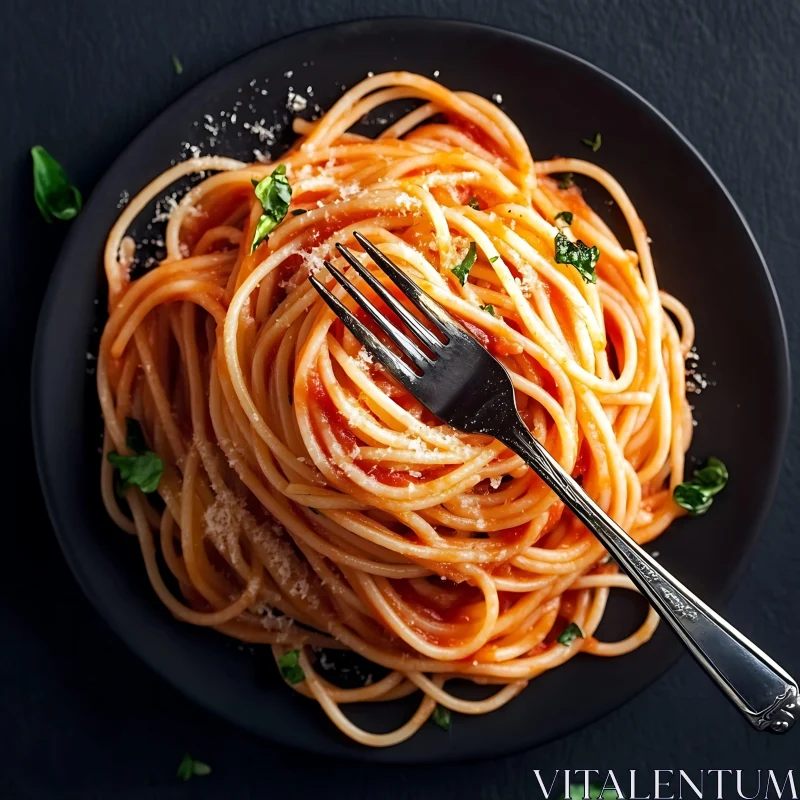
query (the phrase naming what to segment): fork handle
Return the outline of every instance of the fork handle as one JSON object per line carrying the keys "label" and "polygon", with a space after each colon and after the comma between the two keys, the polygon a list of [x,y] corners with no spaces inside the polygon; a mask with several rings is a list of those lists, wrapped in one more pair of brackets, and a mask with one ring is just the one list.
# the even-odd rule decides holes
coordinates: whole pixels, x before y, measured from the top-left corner
{"label": "fork handle", "polygon": [[783,734],[793,726],[798,709],[798,685],[786,672],[742,634],[730,625],[684,586],[655,560],[599,507],[531,434],[517,414],[516,422],[506,427],[497,437],[524,460],[601,542],[659,614],[679,636],[697,661],[755,728]]}

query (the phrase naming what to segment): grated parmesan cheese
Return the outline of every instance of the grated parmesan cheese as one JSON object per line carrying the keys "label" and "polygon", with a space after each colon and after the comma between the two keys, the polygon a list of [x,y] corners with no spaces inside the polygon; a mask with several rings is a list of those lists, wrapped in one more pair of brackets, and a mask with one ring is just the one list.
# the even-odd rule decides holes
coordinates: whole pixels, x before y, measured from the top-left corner
{"label": "grated parmesan cheese", "polygon": [[361,185],[357,182],[353,182],[353,183],[340,187],[339,192],[341,198],[345,200],[358,194],[362,191]]}
{"label": "grated parmesan cheese", "polygon": [[323,244],[313,248],[308,251],[302,251],[298,254],[302,257],[304,265],[308,270],[310,275],[316,275],[320,270],[324,269],[324,263],[328,249],[327,245]]}
{"label": "grated parmesan cheese", "polygon": [[258,121],[253,123],[244,122],[243,128],[258,136],[259,140],[263,143],[270,145],[274,144],[276,140],[276,135],[282,128],[281,123],[276,123],[270,127],[266,127],[266,119],[263,118]]}
{"label": "grated parmesan cheese", "polygon": [[204,515],[205,533],[222,554],[228,556],[234,564],[242,560],[240,539],[243,535],[259,547],[267,569],[290,596],[297,597],[305,601],[313,608],[319,606],[319,598],[309,582],[312,576],[308,565],[300,560],[294,551],[282,526],[278,522],[259,524],[240,499],[228,489],[218,493],[213,504],[208,507]]}
{"label": "grated parmesan cheese", "polygon": [[364,371],[369,371],[369,367],[374,363],[373,357],[366,349],[362,347],[355,359],[356,364]]}
{"label": "grated parmesan cheese", "polygon": [[406,193],[401,193],[396,196],[397,207],[410,210],[411,209],[419,208],[420,204],[419,200]]}
{"label": "grated parmesan cheese", "polygon": [[290,87],[287,97],[286,108],[293,113],[299,113],[305,110],[308,104],[307,98],[296,92]]}

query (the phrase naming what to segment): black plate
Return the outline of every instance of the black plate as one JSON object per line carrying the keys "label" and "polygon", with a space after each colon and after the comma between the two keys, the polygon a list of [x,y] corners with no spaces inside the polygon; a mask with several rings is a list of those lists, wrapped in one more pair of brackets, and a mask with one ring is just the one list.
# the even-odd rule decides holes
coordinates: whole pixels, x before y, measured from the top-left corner
{"label": "black plate", "polygon": [[[408,19],[360,22],[313,30],[275,42],[233,63],[199,85],[157,118],[123,153],[96,188],[69,235],[52,278],[40,321],[33,370],[33,422],[38,465],[50,515],[68,562],[91,601],[133,651],[182,691],[217,713],[268,738],[321,753],[382,761],[439,761],[509,754],[579,728],[632,697],[672,663],[682,648],[662,626],[649,644],[622,659],[580,657],[534,681],[521,696],[499,711],[483,717],[457,716],[449,734],[430,724],[401,746],[383,750],[360,747],[339,735],[315,704],[286,689],[253,653],[212,632],[173,621],[149,587],[135,540],[119,532],[105,516],[98,492],[98,409],[86,359],[103,293],[99,267],[105,236],[117,216],[121,192],[134,193],[181,155],[183,141],[207,146],[213,136],[216,152],[242,156],[263,146],[241,123],[266,119],[266,126],[285,119],[286,92],[291,85],[324,108],[369,71],[405,69],[433,75],[453,89],[467,89],[488,97],[500,92],[503,107],[523,130],[535,157],[588,154],[579,139],[601,130],[604,145],[592,158],[612,172],[630,194],[651,234],[661,286],[686,302],[695,315],[700,362],[711,384],[695,401],[698,425],[691,453],[700,459],[715,454],[729,465],[731,483],[706,517],[680,521],[655,545],[664,563],[706,600],[718,605],[734,582],[767,511],[776,482],[788,416],[789,385],[787,343],[775,291],[755,241],[730,196],[690,144],[649,104],[616,80],[573,56],[522,36],[473,24]],[[387,730],[408,711],[405,705],[353,708],[357,721],[374,730]],[[642,607],[619,600],[603,632],[635,624]],[[585,180],[592,205],[620,232],[618,212]],[[228,113],[223,131],[219,111],[237,111],[235,124]]]}

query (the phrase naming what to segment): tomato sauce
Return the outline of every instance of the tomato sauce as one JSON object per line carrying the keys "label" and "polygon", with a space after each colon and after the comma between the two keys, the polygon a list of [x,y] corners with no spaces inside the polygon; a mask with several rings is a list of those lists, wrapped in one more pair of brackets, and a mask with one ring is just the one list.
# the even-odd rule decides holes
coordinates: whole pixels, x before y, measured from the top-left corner
{"label": "tomato sauce", "polygon": [[536,376],[535,382],[539,384],[548,394],[557,399],[559,396],[557,385],[551,373],[542,367],[536,359],[528,353],[524,353],[522,356]]}
{"label": "tomato sauce", "polygon": [[495,355],[513,355],[521,353],[521,346],[515,342],[509,340],[492,332],[484,330],[473,323],[466,320],[457,314],[451,311],[451,315],[478,340],[485,349]]}
{"label": "tomato sauce", "polygon": [[529,656],[535,656],[543,653],[548,650],[549,645],[546,641],[542,641],[529,650],[527,654]]}
{"label": "tomato sauce", "polygon": [[[308,385],[308,391],[311,401],[317,406],[321,413],[323,425],[331,432],[336,440],[346,451],[350,452],[357,446],[357,440],[355,436],[350,430],[344,417],[338,410],[323,386],[316,373],[309,378]],[[317,438],[321,446],[325,449],[324,440],[319,431],[316,431]]]}
{"label": "tomato sauce", "polygon": [[467,613],[466,608],[471,605],[480,602],[483,596],[479,589],[466,583],[455,583],[435,577],[430,580],[436,582],[436,586],[447,593],[447,603],[437,602],[433,597],[421,596],[408,580],[392,580],[391,585],[401,599],[417,613],[433,621],[449,624],[470,624],[475,620]]}
{"label": "tomato sauce", "polygon": [[507,545],[512,545],[524,537],[527,531],[529,522],[518,525],[490,533],[491,540],[497,542]]}
{"label": "tomato sauce", "polygon": [[448,123],[456,127],[464,134],[474,141],[474,142],[497,158],[507,161],[504,153],[498,144],[491,138],[480,128],[465,118],[457,114],[451,113],[445,115]]}

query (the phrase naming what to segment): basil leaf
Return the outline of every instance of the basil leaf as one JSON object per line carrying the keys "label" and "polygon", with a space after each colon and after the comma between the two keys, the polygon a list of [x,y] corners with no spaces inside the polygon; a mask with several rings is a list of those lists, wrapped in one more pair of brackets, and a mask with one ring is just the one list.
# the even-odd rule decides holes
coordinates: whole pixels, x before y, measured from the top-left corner
{"label": "basil leaf", "polygon": [[275,221],[270,217],[266,215],[262,215],[257,223],[252,244],[250,253],[252,254],[258,245],[267,239],[269,234],[276,226]]}
{"label": "basil leaf", "polygon": [[476,210],[481,210],[481,206],[476,196],[473,195],[468,202],[468,206]]}
{"label": "basil leaf", "polygon": [[282,656],[277,662],[280,672],[286,681],[291,684],[296,684],[305,680],[305,675],[303,669],[299,663],[299,650],[291,650]]}
{"label": "basil leaf", "polygon": [[592,139],[584,138],[581,139],[581,142],[588,147],[591,148],[592,152],[596,152],[600,149],[602,142],[602,136],[598,131]]}
{"label": "basil leaf", "polygon": [[555,221],[561,220],[568,226],[572,224],[573,220],[573,213],[568,211],[562,211],[555,215]]}
{"label": "basil leaf", "polygon": [[555,263],[568,264],[576,267],[586,283],[597,283],[595,268],[600,256],[600,252],[596,246],[589,247],[579,239],[574,244],[563,234],[559,232],[555,237]]}
{"label": "basil leaf", "polygon": [[257,224],[250,252],[252,254],[258,245],[262,243],[273,229],[282,221],[287,214],[292,195],[292,189],[286,177],[286,166],[282,163],[268,176],[259,182],[253,181],[255,195],[262,204],[263,212]]}
{"label": "basil leaf", "polygon": [[308,213],[307,209],[297,208],[299,209],[295,209],[291,212],[293,216],[297,216],[302,215]]}
{"label": "basil leaf", "polygon": [[494,256],[489,258],[489,262],[491,263],[495,263],[499,258],[499,256]]}
{"label": "basil leaf", "polygon": [[31,150],[33,165],[34,198],[39,211],[49,224],[54,218],[65,221],[70,220],[78,214],[82,207],[81,193],[69,180],[61,165],[41,146],[34,146]]}
{"label": "basil leaf", "polygon": [[467,254],[461,263],[451,270],[457,278],[462,286],[464,286],[470,271],[476,260],[477,256],[476,248],[476,244],[474,241],[470,243]]}
{"label": "basil leaf", "polygon": [[710,457],[702,468],[695,471],[692,478],[676,486],[673,492],[673,500],[680,506],[688,511],[691,516],[703,515],[712,506],[714,496],[720,492],[726,485],[729,477],[728,471],[723,462],[716,458]]}
{"label": "basil leaf", "polygon": [[192,776],[193,772],[193,761],[190,755],[186,753],[179,764],[176,774],[177,777],[185,781],[189,780]]}
{"label": "basil leaf", "polygon": [[690,515],[697,516],[706,513],[713,503],[713,497],[700,487],[688,482],[677,485],[673,492],[673,498],[676,503],[683,508],[689,511]]}
{"label": "basil leaf", "polygon": [[715,495],[724,488],[727,483],[729,476],[727,469],[723,463],[718,459],[710,457],[703,468],[695,471],[693,477],[693,482],[699,485],[708,493],[712,496]]}
{"label": "basil leaf", "polygon": [[194,776],[204,776],[211,773],[211,767],[206,763],[193,759],[188,752],[183,757],[178,767],[176,774],[177,778],[187,781]]}
{"label": "basil leaf", "polygon": [[437,704],[432,714],[432,719],[435,724],[445,730],[449,730],[451,727],[452,719],[450,710],[442,706]]}
{"label": "basil leaf", "polygon": [[569,646],[576,638],[584,638],[583,633],[577,624],[571,621],[557,639],[558,643],[565,646]]}
{"label": "basil leaf", "polygon": [[177,75],[183,74],[183,66],[181,62],[177,56],[173,54],[171,58],[174,70]]}
{"label": "basil leaf", "polygon": [[482,305],[480,309],[490,314],[491,316],[495,316],[495,310],[492,304],[488,304],[486,305]]}
{"label": "basil leaf", "polygon": [[561,189],[567,189],[571,187],[574,183],[574,178],[573,173],[565,173],[558,183],[558,187]]}

